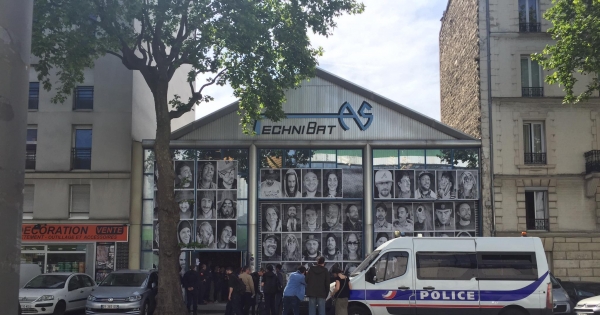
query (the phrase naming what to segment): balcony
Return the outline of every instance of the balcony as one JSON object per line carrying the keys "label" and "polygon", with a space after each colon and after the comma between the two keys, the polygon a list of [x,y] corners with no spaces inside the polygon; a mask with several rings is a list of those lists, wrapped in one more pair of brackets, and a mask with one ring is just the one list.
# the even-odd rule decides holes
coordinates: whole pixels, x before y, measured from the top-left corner
{"label": "balcony", "polygon": [[72,151],[72,158],[71,169],[76,170],[76,169],[87,170],[91,169],[91,148],[73,148]]}
{"label": "balcony", "polygon": [[28,149],[26,150],[26,154],[25,169],[30,170],[35,170],[36,164],[36,150],[35,148],[33,149]]}
{"label": "balcony", "polygon": [[585,160],[586,174],[596,173],[600,173],[600,150],[593,150],[584,153]]}
{"label": "balcony", "polygon": [[544,92],[543,87],[522,87],[522,97],[542,97],[544,96]]}
{"label": "balcony", "polygon": [[547,219],[534,219],[534,222],[528,221],[527,224],[527,229],[530,230],[545,231],[549,231],[549,220]]}
{"label": "balcony", "polygon": [[519,32],[541,32],[541,23],[519,23]]}
{"label": "balcony", "polygon": [[524,156],[524,163],[527,165],[546,165],[547,163],[546,157],[546,153],[525,153]]}

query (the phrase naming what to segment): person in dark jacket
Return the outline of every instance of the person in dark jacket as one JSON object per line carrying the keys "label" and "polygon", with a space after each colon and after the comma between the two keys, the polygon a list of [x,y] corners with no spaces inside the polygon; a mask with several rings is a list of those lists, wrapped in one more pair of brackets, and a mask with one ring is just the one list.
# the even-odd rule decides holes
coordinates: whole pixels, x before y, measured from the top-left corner
{"label": "person in dark jacket", "polygon": [[285,274],[283,273],[281,264],[276,264],[275,269],[275,273],[278,279],[279,283],[279,289],[275,297],[275,308],[278,314],[281,314],[282,309],[282,305],[283,291],[287,283],[287,279]]}
{"label": "person in dark jacket", "polygon": [[266,315],[278,315],[276,307],[276,295],[279,294],[280,283],[278,277],[273,271],[273,265],[267,265],[267,272],[263,275],[262,280],[261,286],[263,287],[263,291],[265,299],[265,305]]}
{"label": "person in dark jacket", "polygon": [[316,315],[317,307],[318,306],[319,315],[325,315],[325,307],[326,299],[329,295],[330,281],[330,277],[328,269],[324,267],[325,259],[322,255],[317,258],[317,265],[310,268],[306,277],[306,296],[309,297],[309,315]]}
{"label": "person in dark jacket", "polygon": [[206,290],[207,285],[207,278],[206,265],[202,264],[199,271],[198,271],[200,278],[200,283],[198,293],[198,299],[199,305],[205,305],[204,298]]}
{"label": "person in dark jacket", "polygon": [[229,267],[225,270],[228,278],[228,286],[227,303],[226,308],[225,315],[242,315],[242,310],[241,306],[242,300],[242,296],[237,292],[237,288],[240,280],[237,274],[234,274],[232,269],[233,268]]}
{"label": "person in dark jacket", "polygon": [[182,279],[182,283],[186,293],[186,304],[188,312],[189,314],[190,310],[190,303],[193,307],[193,315],[197,314],[198,291],[200,284],[200,278],[199,274],[195,270],[196,268],[193,264],[188,271],[184,275]]}
{"label": "person in dark jacket", "polygon": [[256,309],[257,299],[259,299],[261,295],[262,291],[262,286],[260,285],[262,282],[262,276],[264,275],[265,271],[262,267],[259,271],[251,273],[251,274],[255,288],[255,297],[252,299],[251,304],[251,309],[252,315],[256,315]]}

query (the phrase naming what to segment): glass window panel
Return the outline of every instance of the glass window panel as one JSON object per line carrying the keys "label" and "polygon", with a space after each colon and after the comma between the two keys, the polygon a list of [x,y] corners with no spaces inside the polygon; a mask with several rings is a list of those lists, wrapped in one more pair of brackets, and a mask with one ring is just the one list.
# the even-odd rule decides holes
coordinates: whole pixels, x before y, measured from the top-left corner
{"label": "glass window panel", "polygon": [[151,226],[142,226],[142,242],[141,246],[142,250],[150,250],[152,249],[153,235],[153,227]]}
{"label": "glass window panel", "polygon": [[386,150],[378,149],[373,151],[373,166],[375,169],[380,168],[387,168],[385,169],[393,168],[397,168],[399,163],[398,156],[398,150]]}
{"label": "glass window panel", "polygon": [[90,129],[76,129],[75,134],[75,147],[78,148],[91,148],[92,146],[92,130]]}
{"label": "glass window panel", "polygon": [[528,4],[528,22],[530,23],[534,23],[538,22],[537,13],[538,9],[537,8],[537,0],[527,0]]}
{"label": "glass window panel", "polygon": [[531,140],[531,124],[527,123],[523,125],[524,145],[525,154],[526,153],[531,153],[531,147],[532,149]]}
{"label": "glass window panel", "polygon": [[529,78],[530,80],[529,72],[529,68],[528,59],[526,58],[521,58],[521,79],[522,87],[530,87],[530,85]]}
{"label": "glass window panel", "polygon": [[248,222],[248,201],[246,200],[238,200],[237,203],[237,208],[238,220],[237,218],[238,223],[243,224],[247,224]]}
{"label": "glass window panel", "polygon": [[388,255],[383,255],[379,260],[374,266],[376,270],[376,282],[381,282],[385,280],[386,269],[387,265],[387,259]]}
{"label": "glass window panel", "polygon": [[535,219],[545,219],[546,217],[546,192],[544,191],[536,191],[534,192],[535,200]]}
{"label": "glass window panel", "polygon": [[530,60],[531,66],[531,81],[532,87],[542,87],[541,74],[541,70],[539,65],[536,61]]}
{"label": "glass window panel", "polygon": [[155,187],[154,180],[154,176],[152,175],[144,175],[143,192],[143,198],[146,199],[150,199],[154,198],[154,191]]}
{"label": "glass window panel", "polygon": [[428,169],[450,169],[453,167],[450,163],[451,155],[447,155],[453,151],[449,150],[426,150],[426,163]]}
{"label": "glass window panel", "polygon": [[425,169],[425,150],[400,150],[400,169]]}
{"label": "glass window panel", "polygon": [[197,150],[196,153],[198,160],[218,160],[222,159],[222,154],[221,150]]}
{"label": "glass window panel", "polygon": [[248,225],[237,225],[237,236],[236,234],[237,240],[237,250],[247,250],[248,246],[247,233],[248,235],[247,226]]}
{"label": "glass window panel", "polygon": [[238,199],[247,199],[248,197],[248,186],[247,177],[238,176],[237,180],[238,190]]}
{"label": "glass window panel", "polygon": [[479,162],[479,149],[454,149],[452,153],[453,153],[453,162],[454,168],[467,169],[477,169]]}
{"label": "glass window panel", "polygon": [[263,149],[265,150],[260,150],[260,167],[263,168],[281,168],[283,164],[282,162],[282,158],[283,150],[281,150],[275,149],[277,150],[269,149]]}
{"label": "glass window panel", "polygon": [[48,245],[48,251],[80,251],[85,252],[87,248],[86,245],[81,245],[65,244],[61,244],[59,245]]}
{"label": "glass window panel", "polygon": [[337,168],[362,168],[362,150],[358,149],[353,150],[337,150]]}
{"label": "glass window panel", "polygon": [[196,156],[196,150],[192,149],[182,149],[178,150],[172,150],[172,158],[175,160],[193,160]]}
{"label": "glass window panel", "polygon": [[285,161],[284,163],[285,167],[294,168],[308,168],[310,164],[310,160],[313,155],[314,151],[307,149],[294,149],[285,151]]}
{"label": "glass window panel", "polygon": [[157,218],[154,217],[154,201],[152,200],[144,200],[143,203],[143,219],[142,223],[145,224],[152,224],[152,221]]}
{"label": "glass window panel", "polygon": [[543,129],[541,124],[532,124],[533,128],[533,153],[542,153],[543,151]]}
{"label": "glass window panel", "polygon": [[311,168],[335,168],[337,163],[336,154],[336,150],[315,150],[312,156],[311,161]]}
{"label": "glass window panel", "polygon": [[518,6],[519,12],[519,22],[522,23],[526,23],[527,21],[527,0],[519,0],[518,2],[519,8]]}
{"label": "glass window panel", "polygon": [[25,140],[29,143],[30,142],[36,142],[37,140],[37,128],[28,128],[27,131],[27,140]]}
{"label": "glass window panel", "polygon": [[408,262],[408,253],[404,252],[392,252],[388,254],[388,262],[386,272],[386,276],[385,280],[389,280],[403,275],[406,273]]}
{"label": "glass window panel", "polygon": [[470,280],[477,276],[477,268],[476,255],[473,253],[417,253],[417,278],[420,279],[445,280]]}
{"label": "glass window panel", "polygon": [[147,251],[143,251],[142,254],[141,265],[141,269],[153,269],[155,266],[158,267],[158,254],[157,252]]}

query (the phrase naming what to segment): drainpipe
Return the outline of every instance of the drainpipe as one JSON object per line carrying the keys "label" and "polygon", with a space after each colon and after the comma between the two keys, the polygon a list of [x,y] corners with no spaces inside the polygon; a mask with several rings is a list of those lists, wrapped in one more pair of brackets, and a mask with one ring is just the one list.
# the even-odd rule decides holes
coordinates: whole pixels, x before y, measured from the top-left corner
{"label": "drainpipe", "polygon": [[494,145],[493,140],[494,136],[493,131],[492,106],[492,85],[491,81],[492,77],[491,70],[491,49],[490,10],[490,0],[485,0],[486,8],[486,33],[487,39],[486,43],[487,65],[487,84],[488,94],[487,92],[488,104],[489,143],[490,151],[489,155],[490,171],[490,193],[491,191],[490,200],[491,204],[492,226],[490,230],[491,236],[495,236],[496,232],[495,205],[494,173]]}

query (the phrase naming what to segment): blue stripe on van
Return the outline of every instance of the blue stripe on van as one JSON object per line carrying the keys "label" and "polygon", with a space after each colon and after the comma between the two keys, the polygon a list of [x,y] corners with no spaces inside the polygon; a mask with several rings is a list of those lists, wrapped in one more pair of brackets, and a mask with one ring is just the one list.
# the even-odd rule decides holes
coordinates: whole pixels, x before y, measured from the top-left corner
{"label": "blue stripe on van", "polygon": [[484,290],[480,291],[480,301],[514,301],[521,300],[527,297],[536,291],[545,279],[546,280],[548,276],[548,272],[547,272],[539,278],[539,279],[524,287],[516,290],[509,290],[505,291],[499,290]]}

